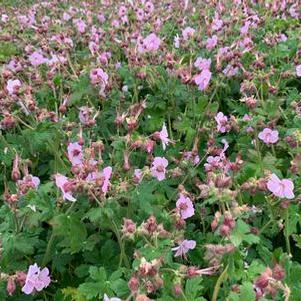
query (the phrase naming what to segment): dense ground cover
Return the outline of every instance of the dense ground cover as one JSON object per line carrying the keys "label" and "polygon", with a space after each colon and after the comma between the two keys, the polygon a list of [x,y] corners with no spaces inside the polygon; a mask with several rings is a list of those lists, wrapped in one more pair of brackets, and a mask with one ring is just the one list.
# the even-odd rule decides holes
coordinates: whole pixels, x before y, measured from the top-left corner
{"label": "dense ground cover", "polygon": [[0,211],[0,300],[92,300],[231,301],[274,300],[301,301],[301,237],[300,233],[301,169],[301,71],[300,6],[298,1],[177,1],[127,1],[103,0],[94,2],[68,1],[6,1],[0,9],[0,113],[0,192],[2,196]]}

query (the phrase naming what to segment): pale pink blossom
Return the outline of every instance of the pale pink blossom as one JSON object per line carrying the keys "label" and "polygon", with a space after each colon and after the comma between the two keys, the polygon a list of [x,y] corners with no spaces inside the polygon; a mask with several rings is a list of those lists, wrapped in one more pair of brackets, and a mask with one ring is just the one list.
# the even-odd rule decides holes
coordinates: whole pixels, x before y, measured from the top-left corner
{"label": "pale pink blossom", "polygon": [[167,145],[169,144],[170,140],[168,137],[168,134],[167,129],[165,123],[164,123],[162,127],[162,129],[159,134],[160,139],[162,143],[163,150],[165,150]]}
{"label": "pale pink blossom", "polygon": [[[109,181],[111,177],[112,173],[112,167],[110,166],[103,168],[102,172],[96,171],[98,172],[92,172],[87,175],[86,180],[87,181],[91,182],[95,182],[99,180],[101,181],[102,192],[105,194],[107,193],[110,183]],[[97,163],[97,161],[94,162]]]}
{"label": "pale pink blossom", "polygon": [[63,198],[65,199],[73,202],[77,200],[72,196],[72,192],[70,189],[70,183],[67,177],[63,175],[59,174],[56,174],[55,177],[55,182],[57,187],[60,188],[63,194]]}
{"label": "pale pink blossom", "polygon": [[226,77],[230,78],[234,76],[238,73],[239,69],[237,66],[234,66],[230,64],[229,64],[224,68],[223,73]]}
{"label": "pale pink blossom", "polygon": [[176,206],[180,213],[182,219],[186,219],[194,215],[194,207],[192,202],[189,197],[184,196],[186,195],[181,194],[180,193],[179,198],[176,203]]}
{"label": "pale pink blossom", "polygon": [[7,69],[11,71],[16,72],[22,71],[23,68],[21,62],[19,60],[13,59],[7,64]]}
{"label": "pale pink blossom", "polygon": [[299,77],[301,77],[301,64],[299,65],[297,65],[296,68],[296,75]]}
{"label": "pale pink blossom", "polygon": [[126,16],[127,10],[126,6],[122,5],[119,7],[118,15],[119,17],[123,17],[125,14]]}
{"label": "pale pink blossom", "polygon": [[8,15],[4,14],[2,14],[1,17],[1,21],[4,23],[6,23],[9,19]]}
{"label": "pale pink blossom", "polygon": [[140,183],[142,179],[142,176],[143,174],[141,169],[135,169],[134,172],[134,177],[133,179],[135,183]]}
{"label": "pale pink blossom", "polygon": [[7,83],[6,88],[9,94],[12,95],[16,94],[21,87],[22,85],[20,81],[21,80],[15,79],[17,80],[11,80],[11,79],[7,81]]}
{"label": "pale pink blossom", "polygon": [[77,29],[80,33],[84,33],[86,30],[87,25],[86,24],[83,20],[79,19],[74,20],[73,22],[77,28]]}
{"label": "pale pink blossom", "polygon": [[186,28],[182,30],[182,35],[184,40],[187,40],[194,35],[195,31],[196,30],[190,27],[186,27]]}
{"label": "pale pink blossom", "polygon": [[144,38],[141,45],[139,45],[138,50],[140,53],[149,52],[154,52],[158,50],[160,46],[161,42],[160,38],[154,33],[152,33],[145,38]]}
{"label": "pale pink blossom", "polygon": [[211,65],[211,59],[205,59],[201,57],[198,57],[195,62],[194,65],[197,68],[201,70],[209,70]]}
{"label": "pale pink blossom", "polygon": [[28,58],[29,58],[29,62],[34,66],[38,66],[40,65],[48,62],[48,59],[44,57],[42,53],[40,51],[36,51],[31,54],[30,54]]}
{"label": "pale pink blossom", "polygon": [[104,69],[98,68],[94,69],[93,68],[90,72],[90,78],[91,82],[93,85],[102,84],[106,85],[108,81],[109,78],[107,73],[102,70]]}
{"label": "pale pink blossom", "polygon": [[214,19],[211,26],[212,30],[218,31],[222,28],[223,24],[223,22],[220,18],[218,13],[216,11]]}
{"label": "pale pink blossom", "polygon": [[184,240],[176,247],[172,248],[173,251],[177,251],[176,252],[174,256],[176,257],[181,256],[181,257],[185,257],[186,253],[190,250],[194,249],[196,246],[196,242],[193,240]]}
{"label": "pale pink blossom", "polygon": [[82,150],[82,146],[77,142],[73,143],[69,143],[68,147],[67,148],[68,154],[68,158],[72,164],[74,166],[83,164],[82,163],[83,155]]}
{"label": "pale pink blossom", "polygon": [[200,91],[204,91],[207,87],[209,84],[211,77],[212,74],[211,73],[208,69],[206,69],[201,72],[201,73],[196,76],[194,80],[196,84],[197,84]]}
{"label": "pale pink blossom", "polygon": [[64,21],[68,21],[72,18],[68,13],[64,12],[63,15],[63,19]]}
{"label": "pale pink blossom", "polygon": [[151,171],[152,175],[158,179],[160,181],[164,180],[165,179],[166,167],[168,166],[168,162],[166,158],[162,157],[155,157],[153,162],[152,164]]}
{"label": "pale pink blossom", "polygon": [[216,35],[211,36],[213,37],[207,39],[206,46],[206,48],[210,50],[214,48],[217,44],[218,39]]}
{"label": "pale pink blossom", "polygon": [[279,139],[279,134],[277,130],[271,130],[270,128],[266,128],[261,132],[259,133],[258,138],[264,142],[264,143],[268,144],[272,144],[277,143],[277,142]]}
{"label": "pale pink blossom", "polygon": [[22,292],[23,292],[28,295],[36,291],[38,291],[38,292],[42,290],[50,284],[51,280],[49,276],[49,271],[47,267],[46,267],[41,270],[41,268],[35,263],[34,265],[30,265],[27,274],[25,284],[22,288]]}
{"label": "pale pink blossom", "polygon": [[227,125],[228,121],[228,117],[226,116],[221,112],[220,112],[215,116],[215,120],[217,123],[217,130],[222,133],[224,133],[230,130],[228,128]]}
{"label": "pale pink blossom", "polygon": [[80,112],[79,110],[79,119],[82,124],[85,125],[89,124],[89,122],[91,119],[91,115],[93,111],[93,109],[86,106],[83,106],[79,108]]}
{"label": "pale pink blossom", "polygon": [[104,178],[102,188],[103,193],[105,194],[107,193],[110,182],[109,181],[112,174],[112,167],[110,166],[103,168],[102,174]]}
{"label": "pale pink blossom", "polygon": [[189,151],[185,151],[183,154],[183,159],[187,161],[189,161],[193,163],[193,165],[197,165],[200,161],[200,159],[199,155],[195,152]]}
{"label": "pale pink blossom", "polygon": [[280,180],[275,174],[272,174],[268,182],[267,183],[267,188],[276,196],[281,198],[285,198],[290,199],[294,198],[294,194],[293,189],[294,191],[294,186],[293,182],[289,179],[284,179]]}

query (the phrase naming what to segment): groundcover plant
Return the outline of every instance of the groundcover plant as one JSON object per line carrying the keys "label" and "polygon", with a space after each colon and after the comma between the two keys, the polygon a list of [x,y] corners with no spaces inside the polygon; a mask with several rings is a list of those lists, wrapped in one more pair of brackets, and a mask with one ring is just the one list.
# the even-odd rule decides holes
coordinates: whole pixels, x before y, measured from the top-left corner
{"label": "groundcover plant", "polygon": [[245,1],[241,0],[168,0],[30,1],[2,0],[0,11],[0,192],[0,300],[110,301],[173,301],[265,301],[270,300],[301,301],[301,177],[301,3],[296,0]]}

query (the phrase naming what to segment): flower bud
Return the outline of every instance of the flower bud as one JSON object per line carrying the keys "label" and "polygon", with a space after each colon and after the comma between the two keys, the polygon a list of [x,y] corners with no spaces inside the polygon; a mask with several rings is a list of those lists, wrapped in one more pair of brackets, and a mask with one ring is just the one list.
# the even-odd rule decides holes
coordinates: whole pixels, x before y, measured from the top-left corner
{"label": "flower bud", "polygon": [[16,288],[16,285],[14,279],[11,277],[9,277],[7,282],[7,286],[6,288],[7,292],[11,297],[14,292]]}
{"label": "flower bud", "polygon": [[128,286],[131,291],[131,292],[135,292],[137,291],[139,286],[139,282],[138,278],[133,276],[133,278],[132,276],[128,283]]}

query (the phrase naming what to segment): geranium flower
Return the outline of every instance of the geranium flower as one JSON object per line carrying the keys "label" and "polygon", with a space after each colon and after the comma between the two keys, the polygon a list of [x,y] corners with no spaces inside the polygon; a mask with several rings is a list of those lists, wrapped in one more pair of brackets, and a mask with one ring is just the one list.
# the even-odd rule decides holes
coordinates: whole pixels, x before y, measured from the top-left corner
{"label": "geranium flower", "polygon": [[107,84],[109,78],[107,73],[102,70],[104,69],[98,68],[94,69],[93,68],[90,72],[90,79],[92,84],[95,85],[100,83]]}
{"label": "geranium flower", "polygon": [[187,40],[194,35],[195,31],[196,30],[190,27],[186,27],[186,28],[182,30],[183,39],[186,40]]}
{"label": "geranium flower", "polygon": [[210,81],[212,73],[207,69],[206,69],[201,72],[201,73],[196,76],[194,80],[195,82],[198,86],[199,90],[204,91],[207,87]]}
{"label": "geranium flower", "polygon": [[25,284],[22,288],[22,292],[23,292],[28,295],[35,291],[35,290],[39,292],[50,284],[51,280],[49,276],[49,271],[47,267],[46,267],[41,270],[36,263],[34,265],[30,265],[27,274]]}
{"label": "geranium flower", "polygon": [[135,183],[140,183],[142,179],[142,176],[143,174],[141,169],[135,169],[134,172],[134,179],[133,179]]}
{"label": "geranium flower", "polygon": [[165,123],[164,123],[162,127],[162,130],[160,132],[159,137],[162,143],[163,150],[167,149],[166,148],[166,145],[168,145],[170,141],[168,138],[168,134],[167,129]]}
{"label": "geranium flower", "polygon": [[217,44],[218,39],[216,35],[211,36],[213,37],[207,39],[206,46],[206,48],[210,50],[214,48]]}
{"label": "geranium flower", "polygon": [[196,242],[193,240],[184,240],[176,247],[172,248],[173,251],[177,251],[176,252],[174,256],[176,257],[180,256],[185,257],[186,253],[190,250],[194,249],[196,246]]}
{"label": "geranium flower", "polygon": [[182,219],[186,219],[194,215],[194,207],[192,201],[187,197],[182,194],[180,194],[180,196],[176,203],[176,206],[179,211]]}
{"label": "geranium flower", "polygon": [[15,79],[17,80],[11,80],[11,79],[7,81],[7,85],[6,88],[9,94],[12,95],[16,94],[22,85],[20,81],[21,80]]}
{"label": "geranium flower", "polygon": [[151,172],[154,177],[155,177],[160,181],[164,180],[165,178],[166,167],[168,166],[168,162],[166,158],[162,157],[155,157],[153,163],[152,162]]}
{"label": "geranium flower", "polygon": [[161,42],[160,38],[156,36],[156,34],[152,33],[145,38],[144,38],[142,43],[142,47],[139,47],[138,50],[140,52],[154,52],[158,50],[160,46]]}
{"label": "geranium flower", "polygon": [[29,56],[29,62],[34,66],[38,66],[40,65],[48,62],[48,59],[44,57],[42,53],[40,51],[36,51],[34,52],[30,55]]}
{"label": "geranium flower", "polygon": [[84,33],[86,29],[87,25],[86,24],[83,20],[79,19],[74,20],[73,22],[77,28],[77,29],[80,33]]}
{"label": "geranium flower", "polygon": [[60,174],[56,174],[55,177],[56,186],[61,189],[61,190],[63,194],[63,198],[65,199],[73,202],[77,200],[72,196],[72,195],[70,190],[68,186],[69,183],[68,178]]}
{"label": "geranium flower", "polygon": [[293,182],[289,179],[284,179],[280,180],[275,174],[272,174],[267,184],[267,188],[276,196],[281,198],[285,198],[290,199],[294,198],[294,194],[293,192],[294,186]]}
{"label": "geranium flower", "polygon": [[224,133],[228,130],[226,126],[228,122],[228,120],[227,116],[226,116],[221,112],[220,112],[215,116],[215,120],[217,123],[217,130],[222,133]]}
{"label": "geranium flower", "polygon": [[108,190],[109,182],[112,172],[112,168],[113,167],[109,166],[105,168],[104,167],[102,174],[104,178],[103,184],[102,186],[102,190],[105,195]]}
{"label": "geranium flower", "polygon": [[73,143],[69,143],[68,147],[67,148],[68,154],[68,158],[74,167],[76,165],[81,165],[82,163],[83,155],[82,150],[82,146],[77,142]]}
{"label": "geranium flower", "polygon": [[260,132],[258,136],[260,140],[267,144],[272,144],[276,143],[279,139],[279,135],[277,130],[272,130],[268,128],[266,128],[261,132]]}
{"label": "geranium flower", "polygon": [[194,65],[197,68],[201,70],[209,70],[211,65],[211,59],[205,59],[201,57],[198,57],[195,62]]}

